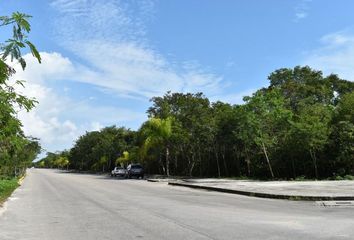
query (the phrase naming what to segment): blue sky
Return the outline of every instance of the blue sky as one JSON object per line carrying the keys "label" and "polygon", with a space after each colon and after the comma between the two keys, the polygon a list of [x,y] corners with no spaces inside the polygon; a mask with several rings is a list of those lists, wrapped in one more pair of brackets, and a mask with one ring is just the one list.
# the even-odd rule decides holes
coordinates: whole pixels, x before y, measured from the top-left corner
{"label": "blue sky", "polygon": [[[27,0],[0,1],[0,15],[6,15],[19,10],[33,16],[31,38],[42,53],[43,62],[40,66],[30,56],[26,56],[28,66],[25,72],[19,70],[14,78],[27,80],[26,89],[17,89],[29,96],[37,98],[40,102],[36,109],[29,113],[20,112],[19,117],[23,120],[25,133],[40,138],[43,147],[49,151],[61,150],[71,147],[76,138],[87,131],[96,130],[109,125],[125,126],[136,130],[147,117],[145,113],[150,104],[149,99],[153,96],[160,96],[169,90],[179,92],[202,92],[213,101],[220,100],[234,104],[242,103],[242,97],[268,84],[267,75],[280,67],[293,67],[297,65],[308,65],[325,73],[337,73],[340,77],[350,80],[354,80],[354,2],[349,0],[334,1],[330,0],[240,0],[236,1],[198,0],[130,0]],[[9,29],[1,29],[0,33],[3,41]]]}

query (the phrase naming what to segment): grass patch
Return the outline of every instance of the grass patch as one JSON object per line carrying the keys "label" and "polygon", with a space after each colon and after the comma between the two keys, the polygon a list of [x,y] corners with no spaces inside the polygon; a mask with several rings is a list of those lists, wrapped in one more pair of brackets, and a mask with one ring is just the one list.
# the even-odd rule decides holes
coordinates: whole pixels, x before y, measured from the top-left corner
{"label": "grass patch", "polygon": [[0,205],[6,200],[19,185],[18,183],[18,179],[17,178],[13,178],[13,179],[4,180],[0,179]]}

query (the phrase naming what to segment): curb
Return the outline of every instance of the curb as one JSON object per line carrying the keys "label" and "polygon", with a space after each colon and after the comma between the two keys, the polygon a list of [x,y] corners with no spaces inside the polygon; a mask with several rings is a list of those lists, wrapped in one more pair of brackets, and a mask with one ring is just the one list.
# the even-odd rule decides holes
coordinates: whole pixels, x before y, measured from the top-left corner
{"label": "curb", "polygon": [[18,184],[21,185],[22,185],[22,183],[26,176],[26,173],[18,180]]}
{"label": "curb", "polygon": [[158,180],[152,179],[146,179],[146,181],[151,182],[160,182]]}
{"label": "curb", "polygon": [[231,189],[219,188],[215,187],[196,185],[182,183],[174,182],[168,182],[168,185],[177,186],[187,187],[197,189],[201,189],[218,192],[219,192],[242,195],[246,196],[263,198],[278,199],[282,199],[296,201],[343,201],[354,200],[354,196],[311,196],[291,195],[275,194],[267,193],[253,192]]}
{"label": "curb", "polygon": [[172,180],[160,179],[152,179],[146,178],[148,179],[144,179],[149,182],[154,182],[157,183],[155,182],[163,183],[167,183]]}

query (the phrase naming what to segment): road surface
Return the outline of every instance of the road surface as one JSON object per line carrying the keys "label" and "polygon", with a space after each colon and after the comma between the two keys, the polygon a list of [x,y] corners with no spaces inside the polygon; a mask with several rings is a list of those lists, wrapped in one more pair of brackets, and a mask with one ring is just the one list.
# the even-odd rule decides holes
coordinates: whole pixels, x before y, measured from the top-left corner
{"label": "road surface", "polygon": [[0,215],[0,240],[63,240],[144,239],[164,239],[168,240],[181,239],[185,240],[202,239],[312,239],[353,239],[354,233],[354,208],[321,207],[312,202],[300,202],[264,199],[169,186],[164,183],[152,183],[141,180],[124,180],[113,179],[105,176],[64,173],[53,170],[31,169],[23,184],[13,195]]}

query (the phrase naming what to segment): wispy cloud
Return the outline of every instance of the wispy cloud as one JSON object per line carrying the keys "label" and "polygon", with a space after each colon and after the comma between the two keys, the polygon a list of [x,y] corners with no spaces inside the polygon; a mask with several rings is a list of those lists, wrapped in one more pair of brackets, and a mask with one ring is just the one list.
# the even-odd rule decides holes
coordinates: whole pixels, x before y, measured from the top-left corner
{"label": "wispy cloud", "polygon": [[294,21],[297,22],[308,17],[310,8],[309,4],[313,1],[311,0],[300,0],[295,7],[295,16]]}
{"label": "wispy cloud", "polygon": [[321,47],[310,52],[306,54],[304,64],[308,65],[321,70],[326,74],[334,73],[345,79],[353,81],[354,79],[354,34],[350,32],[345,31],[329,34],[324,36],[320,39]]}
{"label": "wispy cloud", "polygon": [[[78,1],[59,0],[52,2],[52,6],[60,12],[57,34],[60,43],[83,60],[91,70],[79,75],[72,80],[96,85],[114,91],[118,94],[122,94],[149,98],[155,95],[160,95],[168,91],[202,91],[208,94],[220,93],[222,77],[217,75],[198,65],[188,66],[183,62],[177,63],[167,58],[152,46],[145,37],[146,29],[146,23],[153,18],[154,1],[143,0],[127,4],[122,1],[90,1],[76,0]],[[80,66],[81,71],[84,66]]]}
{"label": "wispy cloud", "polygon": [[154,3],[153,1],[147,0],[136,1],[129,1],[131,2],[116,0],[56,0],[51,2],[51,6],[61,15],[57,20],[56,18],[57,32],[63,37],[65,37],[65,41],[75,41],[79,39],[85,40],[88,37],[105,40],[110,39],[137,39],[145,34],[145,23],[152,16]]}

